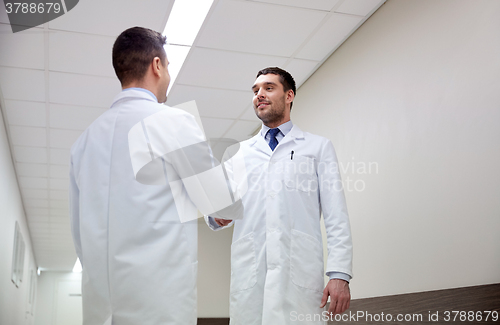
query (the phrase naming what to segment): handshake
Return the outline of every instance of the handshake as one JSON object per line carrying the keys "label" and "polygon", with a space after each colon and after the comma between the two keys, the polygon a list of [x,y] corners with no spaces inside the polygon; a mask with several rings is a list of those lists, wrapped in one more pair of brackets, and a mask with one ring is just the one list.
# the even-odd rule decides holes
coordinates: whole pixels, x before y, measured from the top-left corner
{"label": "handshake", "polygon": [[220,226],[222,227],[227,226],[230,222],[231,224],[232,220],[228,220],[224,219],[214,218],[215,222]]}

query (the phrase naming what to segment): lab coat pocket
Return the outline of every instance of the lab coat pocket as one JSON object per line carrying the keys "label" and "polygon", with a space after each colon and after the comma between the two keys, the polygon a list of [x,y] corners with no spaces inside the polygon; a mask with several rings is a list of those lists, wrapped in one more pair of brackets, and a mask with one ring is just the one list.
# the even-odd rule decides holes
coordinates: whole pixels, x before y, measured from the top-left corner
{"label": "lab coat pocket", "polygon": [[231,279],[230,292],[233,293],[254,287],[257,281],[257,274],[256,255],[254,239],[254,234],[251,233],[240,238],[231,245]]}
{"label": "lab coat pocket", "polygon": [[291,236],[291,255],[290,267],[291,281],[296,285],[305,288],[321,292],[323,291],[324,283],[324,278],[323,274],[324,270],[324,265],[322,253],[322,244],[315,238],[302,232],[292,229]]}
{"label": "lab coat pocket", "polygon": [[285,166],[284,175],[284,182],[286,187],[290,189],[294,189],[299,190],[305,192],[309,192],[314,191],[317,187],[317,180],[314,161],[314,158],[307,157],[298,155],[293,155],[293,158],[286,162]]}

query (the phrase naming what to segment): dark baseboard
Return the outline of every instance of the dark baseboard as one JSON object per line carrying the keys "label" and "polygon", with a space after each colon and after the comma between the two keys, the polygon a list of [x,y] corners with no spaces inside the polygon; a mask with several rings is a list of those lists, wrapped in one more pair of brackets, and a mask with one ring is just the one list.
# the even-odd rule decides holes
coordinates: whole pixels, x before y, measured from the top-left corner
{"label": "dark baseboard", "polygon": [[198,320],[197,324],[200,325],[228,325],[229,323],[229,318],[198,318]]}
{"label": "dark baseboard", "polygon": [[[494,322],[490,313],[488,321],[485,321],[486,314],[485,311],[495,311],[500,314],[500,284],[474,286],[406,294],[369,298],[352,300],[350,306],[349,310],[343,313],[351,315],[359,312],[370,313],[372,317],[351,318],[349,321],[337,321],[329,322],[329,324],[354,324],[358,325],[369,324],[457,324],[465,325],[478,324],[495,324],[500,325],[500,315],[498,320]],[[453,311],[462,312],[474,312],[474,316],[466,320],[460,320],[460,314],[453,313]],[[380,316],[382,312],[386,315],[390,314],[393,318],[391,322],[384,318],[384,321],[373,319],[376,314]],[[399,321],[395,318],[400,314],[409,319],[410,316],[415,319],[422,315],[421,320],[407,320]],[[435,315],[437,311],[438,321],[429,320],[430,314]],[[476,321],[478,316],[477,312],[481,312],[482,321]],[[448,313],[449,311],[449,321],[447,318]]]}
{"label": "dark baseboard", "polygon": [[[435,324],[458,324],[462,325],[483,324],[493,324],[500,325],[500,284],[494,284],[424,292],[351,300],[350,309],[343,314],[350,315],[362,315],[357,312],[364,312],[365,317],[352,317],[346,321],[332,321],[327,324],[354,324],[358,325],[371,324]],[[229,325],[229,318],[200,318],[197,325]],[[474,320],[468,313],[466,321],[460,320],[460,315],[452,312],[474,312]],[[498,321],[493,321],[492,314],[489,314],[489,319],[485,321],[486,311],[496,311],[499,316]],[[399,315],[406,317],[411,317],[415,320],[405,320],[399,321],[395,319]],[[438,313],[438,321],[429,320],[430,315]],[[387,314],[393,317],[392,321],[387,321]],[[477,316],[482,315],[482,320],[478,321]],[[449,321],[446,320],[448,314],[445,312],[449,312]],[[383,312],[384,320],[380,318]],[[371,319],[366,315],[371,314]]]}

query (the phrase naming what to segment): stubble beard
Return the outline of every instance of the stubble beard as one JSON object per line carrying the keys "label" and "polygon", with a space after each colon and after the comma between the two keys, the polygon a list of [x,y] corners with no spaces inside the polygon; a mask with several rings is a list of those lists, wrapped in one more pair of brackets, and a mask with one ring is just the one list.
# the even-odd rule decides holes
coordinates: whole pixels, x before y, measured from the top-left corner
{"label": "stubble beard", "polygon": [[275,124],[279,122],[284,119],[285,109],[285,105],[284,100],[283,102],[275,103],[271,103],[271,106],[269,110],[265,111],[261,111],[256,107],[254,105],[254,109],[257,116],[265,125],[271,124]]}

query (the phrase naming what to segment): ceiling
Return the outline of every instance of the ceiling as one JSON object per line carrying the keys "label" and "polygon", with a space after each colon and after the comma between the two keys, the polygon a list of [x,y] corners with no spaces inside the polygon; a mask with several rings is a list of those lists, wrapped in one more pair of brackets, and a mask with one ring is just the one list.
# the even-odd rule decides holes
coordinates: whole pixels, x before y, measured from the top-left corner
{"label": "ceiling", "polygon": [[[0,10],[0,102],[5,122],[37,263],[43,270],[71,270],[76,259],[70,232],[68,196],[69,148],[86,127],[109,107],[121,87],[112,69],[111,50],[114,40],[119,33],[132,26],[143,26],[159,31],[163,31],[174,1],[156,0],[138,1],[130,0],[86,0],[64,15],[41,26],[13,34],[5,10]],[[167,104],[172,106],[191,100],[196,100],[206,134],[210,138],[228,138],[242,140],[250,136],[261,126],[251,107],[251,86],[258,70],[268,66],[279,66],[289,71],[294,76],[298,87],[386,0],[215,0],[213,5],[169,94]]]}

